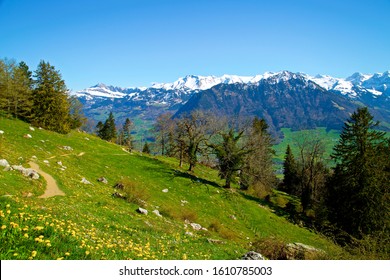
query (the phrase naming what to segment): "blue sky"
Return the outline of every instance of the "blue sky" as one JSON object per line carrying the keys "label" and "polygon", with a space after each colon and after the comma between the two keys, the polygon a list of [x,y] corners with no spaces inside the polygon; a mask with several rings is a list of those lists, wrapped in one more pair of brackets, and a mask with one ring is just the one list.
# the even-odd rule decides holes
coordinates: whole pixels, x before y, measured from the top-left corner
{"label": "blue sky", "polygon": [[304,72],[311,75],[326,74],[338,77],[346,77],[357,71],[364,73],[383,72],[390,69],[390,23],[388,16],[390,9],[390,0],[353,1],[327,0],[275,0],[271,1],[251,0],[199,0],[195,1],[177,0],[63,0],[0,0],[0,58],[13,58],[19,61],[25,61],[34,71],[41,59],[48,61],[60,71],[69,89],[79,90],[101,82],[122,87],[139,86],[149,86],[153,82],[172,82],[188,74],[220,76],[224,74],[246,75],[250,76],[270,71],[289,70],[295,72]]}

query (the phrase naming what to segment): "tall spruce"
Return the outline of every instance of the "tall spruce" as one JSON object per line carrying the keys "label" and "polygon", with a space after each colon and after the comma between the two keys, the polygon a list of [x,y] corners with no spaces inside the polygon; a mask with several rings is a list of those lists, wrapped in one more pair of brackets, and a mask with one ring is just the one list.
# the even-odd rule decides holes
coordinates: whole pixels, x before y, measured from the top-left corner
{"label": "tall spruce", "polygon": [[58,71],[49,63],[42,60],[39,64],[37,69],[35,72],[35,85],[33,93],[33,114],[32,123],[47,129],[61,133],[68,133],[71,128],[69,112],[70,105],[68,101],[68,91],[64,81],[61,76],[60,72]]}
{"label": "tall spruce", "polygon": [[126,146],[129,151],[131,151],[133,148],[133,138],[131,133],[133,128],[133,122],[128,118],[126,118],[125,122],[122,129],[123,133],[123,145]]}
{"label": "tall spruce", "polygon": [[345,123],[338,143],[334,148],[332,156],[336,164],[332,181],[330,185],[331,191],[329,202],[332,212],[331,219],[340,227],[349,233],[356,237],[360,237],[377,232],[388,232],[390,223],[389,180],[390,176],[389,169],[390,154],[389,151],[389,140],[385,138],[385,133],[377,130],[376,129],[379,123],[374,121],[367,108],[359,108]]}
{"label": "tall spruce", "polygon": [[104,124],[101,122],[98,123],[96,127],[97,129],[97,135],[102,139],[108,141],[115,142],[115,141],[117,137],[117,133],[115,124],[115,120],[114,116],[112,112],[111,111],[108,117],[105,121]]}
{"label": "tall spruce", "polygon": [[298,195],[298,190],[297,183],[298,185],[297,170],[297,164],[291,149],[290,145],[287,145],[283,166],[283,176],[284,174],[282,185],[282,190],[290,194],[294,195]]}

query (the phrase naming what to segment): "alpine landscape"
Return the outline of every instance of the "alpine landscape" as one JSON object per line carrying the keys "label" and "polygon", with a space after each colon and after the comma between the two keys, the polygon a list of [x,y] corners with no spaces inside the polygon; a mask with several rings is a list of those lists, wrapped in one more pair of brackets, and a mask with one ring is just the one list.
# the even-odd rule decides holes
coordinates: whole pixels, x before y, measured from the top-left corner
{"label": "alpine landscape", "polygon": [[[387,32],[384,12],[389,2],[365,4],[312,3],[297,1],[296,6],[284,0],[280,8],[264,1],[203,1],[190,5],[185,1],[168,1],[164,4],[153,1],[90,2],[61,1],[33,6],[25,1],[19,6],[8,1],[0,1],[1,35],[7,42],[0,46],[0,155],[0,260],[237,260],[389,260],[390,186],[390,79]],[[365,27],[351,15],[366,9],[379,13]],[[34,38],[24,32],[35,12],[51,15],[32,25],[38,30]],[[225,276],[233,271],[227,267],[214,271],[214,275]],[[20,9],[25,19],[18,24],[14,19]],[[74,22],[65,21],[66,14],[74,14]],[[54,11],[62,15],[58,18],[53,16]],[[6,21],[15,23],[4,28]],[[335,22],[324,20],[329,15]]]}

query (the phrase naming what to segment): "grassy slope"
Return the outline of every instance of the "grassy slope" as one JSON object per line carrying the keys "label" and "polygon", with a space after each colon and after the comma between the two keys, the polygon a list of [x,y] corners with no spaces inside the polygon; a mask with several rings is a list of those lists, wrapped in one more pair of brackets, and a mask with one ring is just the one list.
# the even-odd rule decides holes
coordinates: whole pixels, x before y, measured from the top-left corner
{"label": "grassy slope", "polygon": [[[30,131],[28,124],[16,120],[0,119],[0,129],[5,132],[0,141],[0,159],[5,157],[11,165],[18,164],[28,167],[27,162],[34,156],[41,169],[53,176],[67,196],[43,199],[38,197],[45,190],[45,181],[41,178],[35,182],[14,171],[0,171],[0,240],[1,244],[0,259],[55,259],[59,258],[74,259],[237,259],[251,248],[250,244],[259,238],[276,237],[287,242],[299,242],[314,246],[327,252],[330,258],[337,258],[341,249],[322,237],[308,230],[289,223],[283,216],[279,216],[268,208],[259,206],[260,201],[233,191],[223,189],[215,171],[199,165],[192,176],[179,168],[175,159],[143,156],[137,153],[129,154],[116,145],[101,140],[85,133],[73,132],[67,135],[61,135],[43,130]],[[138,205],[110,196],[116,191],[111,186],[125,178],[148,195],[146,208],[150,213],[146,216],[136,213]],[[186,218],[210,230],[195,231],[183,222]],[[108,179],[108,185],[96,181],[101,175]],[[162,219],[150,212],[158,208],[163,215]],[[92,185],[80,184],[82,177],[90,181]],[[61,172],[58,160],[67,168]],[[30,140],[22,136],[28,133],[33,136]],[[73,147],[72,151],[63,150],[63,146]],[[45,164],[42,160],[48,160],[50,164]],[[238,219],[231,219],[232,214]],[[221,241],[216,243],[209,239]],[[193,232],[192,236],[185,232]],[[168,188],[168,192],[161,191]]]}

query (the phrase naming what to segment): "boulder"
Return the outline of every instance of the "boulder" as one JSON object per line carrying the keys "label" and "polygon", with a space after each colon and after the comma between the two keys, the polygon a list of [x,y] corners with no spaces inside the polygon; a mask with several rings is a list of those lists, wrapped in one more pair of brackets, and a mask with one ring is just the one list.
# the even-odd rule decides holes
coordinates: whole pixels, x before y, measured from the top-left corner
{"label": "boulder", "polygon": [[141,214],[146,215],[148,214],[148,211],[147,210],[140,207],[136,210],[136,211]]}
{"label": "boulder", "polygon": [[285,252],[287,261],[288,260],[304,260],[317,259],[319,255],[325,254],[325,252],[324,251],[308,245],[300,243],[290,243],[285,246]]}
{"label": "boulder", "polygon": [[0,159],[0,166],[5,167],[6,167],[10,166],[7,160],[5,159]]}
{"label": "boulder", "polygon": [[86,184],[93,184],[87,180],[87,179],[83,177],[81,180],[81,183]]}
{"label": "boulder", "polygon": [[104,177],[101,177],[96,180],[99,182],[101,182],[105,184],[108,184],[108,180]]}
{"label": "boulder", "polygon": [[112,194],[112,197],[117,198],[126,199],[126,197],[121,194],[117,192],[116,192]]}
{"label": "boulder", "polygon": [[254,251],[250,251],[248,252],[240,258],[243,260],[266,260],[266,258],[259,253]]}
{"label": "boulder", "polygon": [[40,176],[39,176],[38,172],[33,169],[29,168],[24,168],[23,166],[19,165],[14,165],[13,164],[12,169],[20,171],[24,176],[29,177],[35,180],[38,179],[39,179]]}
{"label": "boulder", "polygon": [[190,223],[190,225],[194,230],[198,231],[202,229],[202,226],[200,224],[194,223]]}
{"label": "boulder", "polygon": [[162,216],[159,211],[159,210],[156,209],[152,211],[156,216],[161,217],[162,217]]}

